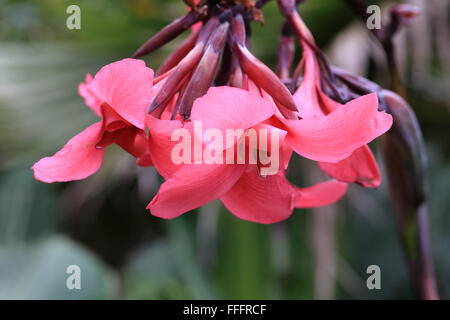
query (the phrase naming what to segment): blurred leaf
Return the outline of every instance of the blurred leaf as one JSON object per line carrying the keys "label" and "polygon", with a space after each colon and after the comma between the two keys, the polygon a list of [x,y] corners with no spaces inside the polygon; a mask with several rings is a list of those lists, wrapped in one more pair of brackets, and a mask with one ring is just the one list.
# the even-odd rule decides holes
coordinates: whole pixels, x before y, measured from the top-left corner
{"label": "blurred leaf", "polygon": [[[94,256],[85,249],[63,236],[56,236],[28,248],[19,249],[14,247],[0,247],[0,299],[110,299],[114,297],[114,278],[109,270]],[[66,286],[66,280],[69,275],[65,271],[69,265],[78,265],[81,270],[81,290],[69,290]]]}
{"label": "blurred leaf", "polygon": [[82,98],[78,96],[77,91],[78,83],[83,81],[86,73],[95,73],[102,64],[101,60],[72,47],[55,44],[38,45],[8,44],[3,44],[0,48],[0,67],[3,71],[0,76],[0,148],[2,155],[0,159],[0,166],[16,166],[26,161],[26,166],[30,167],[41,156],[54,153],[69,139],[88,125],[96,120],[96,116],[85,106]]}
{"label": "blurred leaf", "polygon": [[167,222],[168,236],[173,250],[174,260],[176,261],[177,267],[190,292],[193,299],[214,299],[215,295],[211,286],[207,280],[206,275],[199,265],[196,255],[195,244],[195,237],[191,236],[195,234],[194,226],[189,222],[190,215],[186,215]]}
{"label": "blurred leaf", "polygon": [[143,247],[134,254],[124,272],[125,292],[125,298],[132,299],[185,299],[191,295],[186,287],[177,271],[178,268],[175,261],[174,251],[166,241],[160,240],[149,244]]}
{"label": "blurred leaf", "polygon": [[313,254],[309,238],[310,236],[308,218],[308,210],[301,209],[296,209],[288,222],[288,227],[290,247],[290,254],[292,261],[288,274],[282,280],[285,287],[286,294],[286,298],[291,299],[313,299],[314,276]]}
{"label": "blurred leaf", "polygon": [[54,188],[40,188],[41,183],[33,179],[32,170],[28,169],[9,171],[8,173],[0,174],[0,244],[9,245],[19,245],[39,239],[49,235],[55,232],[59,219],[57,215],[58,203]]}
{"label": "blurred leaf", "polygon": [[270,248],[268,238],[268,226],[244,221],[237,218],[231,214],[223,207],[219,218],[218,237],[219,256],[217,262],[218,282],[224,294],[224,299],[266,299],[270,297],[269,286],[271,280]]}

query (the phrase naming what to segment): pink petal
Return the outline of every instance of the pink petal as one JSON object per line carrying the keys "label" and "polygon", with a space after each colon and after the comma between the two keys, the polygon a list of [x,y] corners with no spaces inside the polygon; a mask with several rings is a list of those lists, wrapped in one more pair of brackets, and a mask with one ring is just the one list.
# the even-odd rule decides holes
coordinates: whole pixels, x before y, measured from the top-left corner
{"label": "pink petal", "polygon": [[145,167],[149,167],[153,166],[153,162],[150,153],[147,153],[138,158],[136,162],[138,166]]}
{"label": "pink petal", "polygon": [[120,115],[112,108],[106,103],[102,103],[100,108],[101,112],[101,115],[104,122],[104,127],[105,131],[107,131],[111,132],[129,127],[130,127],[130,124]]}
{"label": "pink petal", "polygon": [[191,31],[194,32],[195,32],[201,29],[202,27],[202,22],[199,22],[195,23],[195,24],[191,26]]}
{"label": "pink petal", "polygon": [[153,215],[163,218],[170,219],[174,218],[184,213],[204,205],[219,198],[233,186],[242,174],[245,169],[245,165],[233,165],[195,164],[182,166],[172,177],[162,184],[158,193],[153,199],[147,207]]}
{"label": "pink petal", "polygon": [[78,88],[78,92],[85,100],[85,104],[89,107],[90,107],[92,111],[101,117],[102,116],[101,111],[101,107],[102,101],[100,101],[93,91],[91,86],[92,80],[92,76],[89,74],[87,74],[85,79],[86,83],[80,83]]}
{"label": "pink petal", "polygon": [[364,146],[354,151],[351,156],[336,163],[329,163],[319,162],[319,166],[325,173],[331,177],[341,181],[352,183],[352,182],[357,183],[364,187],[377,188],[381,182],[381,176],[375,159],[369,147],[368,146]]}
{"label": "pink petal", "polygon": [[153,71],[145,66],[144,61],[133,59],[124,59],[120,61],[115,62],[103,67],[96,75],[92,82],[91,87],[96,96],[102,101],[105,102],[122,117],[129,122],[140,129],[144,129],[146,111],[150,105],[152,96],[153,82]]}
{"label": "pink petal", "polygon": [[328,114],[338,107],[342,106],[341,104],[331,99],[322,92],[320,84],[320,70],[317,58],[314,52],[308,45],[304,44],[302,47],[303,51],[303,58],[305,62],[304,69],[304,75],[300,86],[294,94],[294,99],[299,107],[298,114],[303,118],[316,117],[320,117]]}
{"label": "pink petal", "polygon": [[[287,132],[272,125],[271,126],[272,118],[253,127],[253,129],[257,132],[258,136],[258,141],[257,146],[258,152],[268,152],[267,156],[271,157],[272,160],[278,160],[279,167],[281,167],[277,169],[282,169],[286,170],[289,164],[290,159],[292,155],[292,150],[286,142],[286,136]],[[261,141],[261,137],[263,137],[266,136],[265,141]],[[272,137],[278,140],[279,141],[272,141]],[[274,155],[270,152],[274,150],[276,152]],[[276,134],[272,135],[275,130]],[[271,144],[275,143],[275,145]],[[276,148],[278,145],[278,149]]]}
{"label": "pink petal", "polygon": [[92,125],[74,137],[59,151],[54,156],[44,158],[33,165],[35,179],[49,183],[58,181],[60,182],[84,179],[97,171],[101,164],[103,156],[104,150],[100,150],[95,147],[103,133],[101,121]]}
{"label": "pink petal", "polygon": [[149,144],[145,132],[135,127],[130,127],[120,130],[118,136],[114,142],[123,148],[127,152],[137,159],[138,165],[143,166],[152,166],[152,163],[149,150]]}
{"label": "pink petal", "polygon": [[264,178],[260,177],[256,166],[250,166],[230,191],[220,198],[229,211],[239,218],[244,220],[266,224],[278,222],[287,219],[291,214],[296,202],[298,201],[299,195],[291,184],[286,179],[282,173],[268,176]]}
{"label": "pink petal", "polygon": [[[229,87],[211,87],[205,95],[194,102],[191,117],[192,121],[201,121],[203,130],[214,129],[220,130],[225,140],[226,137],[226,130],[244,129],[244,131],[262,122],[272,116],[275,112],[274,106],[254,94],[242,89]],[[224,148],[229,148],[234,144],[227,140],[227,144],[223,143]]]}
{"label": "pink petal", "polygon": [[324,93],[320,90],[318,90],[318,97],[320,102],[321,108],[322,112],[323,110],[324,115],[327,115],[333,111],[337,108],[339,108],[343,106],[342,104],[330,98]]}
{"label": "pink petal", "polygon": [[347,188],[348,184],[346,183],[335,180],[330,180],[305,188],[297,188],[297,192],[300,194],[300,198],[296,203],[295,207],[300,208],[311,208],[329,205],[334,203],[341,199],[345,195]]}
{"label": "pink petal", "polygon": [[328,115],[323,117],[310,118],[306,118],[299,120],[292,120],[280,119],[287,128],[288,134],[285,139],[297,153],[307,158],[318,161],[335,163],[348,157],[356,150],[386,132],[392,126],[392,117],[384,112],[377,112],[378,102],[376,94],[370,94],[354,100],[336,109]]}
{"label": "pink petal", "polygon": [[324,114],[320,107],[317,86],[320,85],[320,73],[319,66],[314,53],[309,47],[308,45],[303,45],[303,58],[305,62],[304,71],[304,75],[300,86],[295,93],[293,97],[298,107],[298,114],[303,118],[308,118],[312,117],[323,116]]}
{"label": "pink petal", "polygon": [[180,141],[172,141],[171,138],[173,131],[177,129],[183,128],[183,122],[176,120],[161,120],[149,115],[147,117],[147,125],[149,129],[149,136],[148,140],[149,144],[149,151],[154,165],[157,170],[165,179],[169,179],[183,164],[175,164],[171,159],[171,154],[173,149]]}

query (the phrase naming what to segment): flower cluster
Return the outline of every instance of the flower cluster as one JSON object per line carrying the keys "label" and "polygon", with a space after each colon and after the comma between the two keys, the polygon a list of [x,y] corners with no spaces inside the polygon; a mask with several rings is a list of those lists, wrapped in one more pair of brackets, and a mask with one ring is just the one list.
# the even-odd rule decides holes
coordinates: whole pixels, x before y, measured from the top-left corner
{"label": "flower cluster", "polygon": [[[105,147],[115,143],[136,158],[139,166],[153,166],[166,179],[147,207],[153,215],[170,219],[217,199],[221,200],[231,213],[242,219],[260,223],[274,223],[288,218],[294,209],[327,205],[336,202],[345,194],[348,183],[356,183],[364,187],[377,187],[380,183],[380,175],[374,157],[366,144],[388,131],[392,124],[392,117],[379,109],[376,93],[359,96],[347,85],[337,83],[334,72],[315,45],[313,37],[297,13],[294,0],[278,0],[280,10],[287,20],[280,42],[277,75],[250,52],[250,21],[262,19],[261,7],[264,1],[189,1],[191,7],[188,14],[169,25],[147,41],[133,57],[104,66],[94,77],[87,75],[85,83],[80,84],[79,91],[86,105],[102,119],[74,137],[55,155],[41,159],[33,167],[35,178],[46,183],[83,179],[95,173],[101,165]],[[317,162],[319,166],[331,179],[306,188],[296,187],[287,180],[285,173],[293,152]],[[189,28],[191,34],[166,60],[156,74],[141,60],[135,59],[157,49]],[[291,78],[290,69],[293,58],[294,34],[302,47],[302,59]],[[185,160],[175,162],[174,155]]]}

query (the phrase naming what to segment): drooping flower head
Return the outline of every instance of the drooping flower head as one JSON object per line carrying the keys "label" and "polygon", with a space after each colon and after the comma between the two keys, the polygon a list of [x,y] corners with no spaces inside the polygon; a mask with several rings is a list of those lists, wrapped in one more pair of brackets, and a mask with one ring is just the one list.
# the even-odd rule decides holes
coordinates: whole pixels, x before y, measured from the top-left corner
{"label": "drooping flower head", "polygon": [[[70,140],[66,146],[52,157],[42,159],[33,166],[36,178],[45,182],[66,181],[84,178],[99,170],[105,146],[116,143],[136,158],[139,165],[153,165],[166,180],[148,206],[151,213],[162,218],[173,218],[217,199],[221,200],[231,213],[242,219],[260,223],[274,223],[288,218],[296,207],[315,207],[334,203],[345,194],[348,182],[356,182],[366,186],[376,186],[378,172],[372,155],[366,144],[388,130],[391,124],[390,116],[377,110],[378,102],[375,93],[341,104],[330,98],[330,93],[322,88],[323,75],[312,36],[297,14],[281,0],[282,10],[298,36],[303,50],[303,80],[298,82],[300,71],[296,72],[291,83],[287,69],[293,60],[293,41],[287,36],[280,42],[278,75],[252,54],[250,48],[250,22],[254,20],[263,21],[260,8],[265,1],[189,1],[190,9],[186,16],[176,20],[148,40],[132,57],[137,58],[154,51],[186,30],[191,29],[191,33],[160,67],[153,80],[153,71],[145,66],[143,61],[127,59],[106,66],[100,70],[94,78],[88,75],[85,83],[80,85],[79,91],[86,103],[101,120]],[[333,178],[313,186],[302,188],[293,185],[286,179],[286,171],[293,151],[306,158],[319,162],[322,169]],[[291,94],[292,82],[300,84],[294,95]]]}
{"label": "drooping flower head", "polygon": [[144,129],[145,125],[145,112],[151,100],[153,85],[153,71],[145,66],[143,61],[132,59],[125,59],[103,67],[93,78],[89,74],[86,78],[86,83],[80,84],[79,89],[80,95],[84,97],[87,105],[95,114],[101,117],[100,121],[92,125],[74,137],[59,151],[55,155],[41,159],[33,167],[35,178],[44,182],[67,181],[83,179],[95,173],[101,165],[105,148],[114,142],[138,159],[138,163],[145,165],[150,165],[147,150],[147,146]]}
{"label": "drooping flower head", "polygon": [[[302,119],[315,118],[321,118],[320,122],[324,123],[334,120],[335,130],[338,136],[330,136],[328,150],[338,149],[344,153],[315,158],[319,163],[319,167],[328,175],[341,181],[357,183],[364,187],[378,187],[381,181],[380,173],[373,155],[367,143],[387,131],[393,125],[391,116],[383,112],[378,112],[378,100],[375,93],[360,97],[351,96],[346,99],[356,98],[345,104],[338,102],[328,97],[323,88],[337,99],[344,100],[340,94],[341,92],[337,86],[332,72],[322,54],[315,44],[314,38],[295,8],[295,1],[287,0],[278,0],[280,10],[285,16],[289,25],[297,37],[302,49],[302,58],[292,77],[293,88],[298,87],[293,96],[299,107],[298,114]],[[301,135],[292,140],[294,149],[302,154]],[[290,126],[296,132],[301,122],[290,122]],[[300,80],[300,75],[303,70],[303,76]],[[338,147],[339,142],[342,147]]]}

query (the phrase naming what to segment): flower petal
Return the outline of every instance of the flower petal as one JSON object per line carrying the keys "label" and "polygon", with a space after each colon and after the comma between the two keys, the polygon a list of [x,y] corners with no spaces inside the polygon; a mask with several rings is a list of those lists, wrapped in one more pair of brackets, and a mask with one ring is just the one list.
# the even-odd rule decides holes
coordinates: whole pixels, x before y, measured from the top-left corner
{"label": "flower petal", "polygon": [[122,117],[129,122],[140,129],[144,129],[146,111],[150,105],[152,96],[153,84],[153,71],[145,66],[144,60],[124,59],[120,61],[115,62],[103,67],[96,75],[92,81],[91,87],[96,96],[102,101],[106,103]]}
{"label": "flower petal", "polygon": [[329,163],[319,162],[319,167],[329,176],[341,181],[350,183],[354,182],[364,187],[377,188],[381,182],[381,176],[375,159],[369,147],[367,146],[363,146],[353,152],[351,156],[336,163]]}
{"label": "flower petal", "polygon": [[241,219],[254,222],[267,224],[281,221],[286,219],[290,216],[299,196],[294,187],[289,183],[281,172],[275,175],[266,176],[265,179],[258,175],[258,170],[256,166],[251,166],[242,176],[232,189],[225,194],[221,199],[227,209],[236,216]]}
{"label": "flower petal", "polygon": [[175,164],[171,159],[172,151],[176,145],[180,143],[179,141],[172,141],[172,135],[175,130],[183,128],[183,123],[178,120],[161,120],[149,115],[147,117],[147,125],[149,129],[149,136],[148,140],[149,146],[149,151],[154,165],[157,170],[166,180],[173,176],[173,175],[183,164]]}
{"label": "flower petal", "polygon": [[[191,114],[192,121],[201,121],[203,130],[204,131],[211,129],[217,129],[221,131],[224,138],[226,138],[226,131],[240,129],[246,130],[262,122],[272,116],[275,112],[275,107],[265,100],[243,89],[228,87],[211,87],[204,96],[195,100]],[[224,149],[231,147],[234,143],[228,139],[223,143]],[[239,140],[239,135],[236,140]]]}
{"label": "flower petal", "polygon": [[300,194],[300,198],[296,203],[295,207],[300,208],[311,208],[329,205],[334,203],[341,199],[345,195],[347,188],[348,184],[346,183],[335,180],[330,180],[325,182],[319,183],[309,187],[303,188],[297,188],[297,192]]}
{"label": "flower petal", "polygon": [[[289,164],[290,159],[292,155],[292,150],[285,141],[287,132],[272,125],[272,118],[264,122],[253,127],[253,128],[257,134],[257,150],[259,154],[259,165],[265,167],[272,166],[276,173],[281,169],[286,170]],[[260,162],[261,154],[268,158],[263,162],[265,163]],[[252,147],[250,143],[248,147]]]}
{"label": "flower petal", "polygon": [[392,117],[384,112],[377,112],[378,102],[376,94],[369,94],[349,102],[341,107],[336,109],[328,115],[323,117],[307,118],[297,120],[279,119],[287,128],[288,134],[285,139],[297,153],[311,160],[335,163],[348,157],[356,150],[386,132],[392,126]]}
{"label": "flower petal", "polygon": [[123,148],[127,152],[137,159],[138,165],[143,166],[152,166],[152,163],[149,150],[149,144],[146,136],[144,131],[139,129],[135,127],[128,127],[124,129],[121,129],[117,137],[114,142]]}
{"label": "flower petal", "polygon": [[300,87],[296,91],[293,96],[298,108],[298,114],[303,118],[307,118],[319,116],[323,116],[324,112],[320,108],[317,85],[320,84],[320,73],[319,66],[314,53],[308,45],[303,45],[303,58],[305,62],[304,69],[304,75]]}
{"label": "flower petal", "polygon": [[83,179],[96,172],[99,168],[102,162],[104,150],[100,150],[95,147],[101,137],[103,132],[102,127],[103,125],[101,121],[92,125],[74,137],[59,151],[54,156],[44,158],[33,165],[35,179],[49,183],[58,181],[60,182]]}
{"label": "flower petal", "polygon": [[87,74],[85,79],[86,83],[80,83],[78,87],[78,91],[79,95],[85,99],[85,104],[89,107],[90,107],[92,111],[101,117],[102,116],[101,107],[102,102],[101,102],[95,94],[92,89],[91,82],[92,84],[92,76],[89,74]]}
{"label": "flower petal", "polygon": [[162,184],[157,195],[153,199],[147,207],[153,215],[163,218],[169,219],[174,218],[184,213],[204,205],[219,198],[233,186],[242,174],[246,166],[242,165],[192,164],[181,167],[172,177]]}

